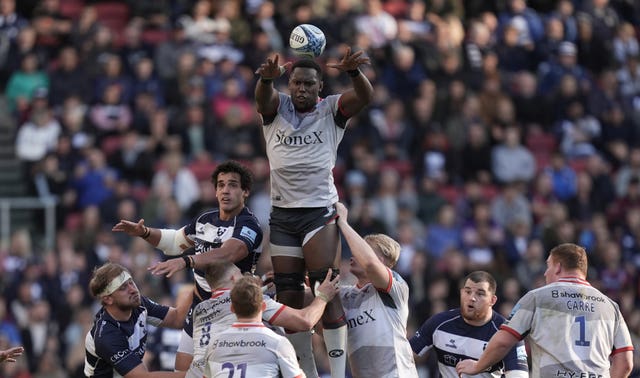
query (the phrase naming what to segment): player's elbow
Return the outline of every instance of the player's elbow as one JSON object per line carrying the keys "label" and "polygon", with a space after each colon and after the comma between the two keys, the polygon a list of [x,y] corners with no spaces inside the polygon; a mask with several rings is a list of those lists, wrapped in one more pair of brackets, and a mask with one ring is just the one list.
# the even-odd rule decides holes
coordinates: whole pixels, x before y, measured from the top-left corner
{"label": "player's elbow", "polygon": [[291,328],[293,331],[300,332],[309,331],[313,328],[315,324],[309,316],[300,316]]}

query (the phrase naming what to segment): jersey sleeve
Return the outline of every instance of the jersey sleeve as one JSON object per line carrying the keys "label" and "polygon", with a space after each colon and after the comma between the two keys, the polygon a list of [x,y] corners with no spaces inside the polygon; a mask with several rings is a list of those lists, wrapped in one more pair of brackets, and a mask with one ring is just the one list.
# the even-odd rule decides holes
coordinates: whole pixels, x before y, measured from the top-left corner
{"label": "jersey sleeve", "polygon": [[304,374],[298,363],[295,351],[292,345],[287,338],[281,337],[277,349],[278,364],[280,369],[281,377],[284,378],[299,378],[304,377]]}
{"label": "jersey sleeve", "polygon": [[253,216],[247,215],[238,218],[239,226],[234,228],[233,238],[237,239],[241,241],[246,245],[248,250],[250,253],[259,247],[262,242],[262,236],[263,238],[262,230],[257,220]]}
{"label": "jersey sleeve", "polygon": [[278,317],[286,307],[285,305],[278,302],[274,300],[270,297],[268,295],[264,295],[263,298],[266,307],[262,314],[262,319],[268,323],[272,324],[274,320]]}
{"label": "jersey sleeve", "polygon": [[388,283],[386,288],[377,288],[379,296],[380,296],[385,306],[393,308],[401,308],[403,303],[404,303],[408,300],[409,288],[407,284],[404,280],[398,273],[387,268],[388,274]]}
{"label": "jersey sleeve", "polygon": [[146,297],[142,296],[141,299],[142,306],[146,308],[147,312],[147,323],[155,326],[159,326],[167,315],[169,311],[169,307],[167,306],[161,305],[153,301]]}
{"label": "jersey sleeve", "polygon": [[631,338],[629,330],[616,302],[613,303],[616,309],[616,325],[614,333],[614,344],[613,348],[612,355],[615,354],[626,351],[633,351],[634,349]]}
{"label": "jersey sleeve", "polygon": [[515,371],[526,372],[528,377],[529,369],[527,359],[527,355],[525,345],[523,341],[519,341],[506,355],[503,360],[505,372]]}
{"label": "jersey sleeve", "polygon": [[420,356],[422,356],[430,350],[433,346],[433,335],[437,326],[437,321],[435,317],[431,317],[424,322],[416,332],[409,340],[409,342],[414,353]]}
{"label": "jersey sleeve", "polygon": [[136,353],[130,349],[126,336],[113,325],[109,323],[105,323],[102,330],[96,333],[95,347],[96,355],[103,360],[109,362],[117,373],[123,376],[142,363],[142,356]]}
{"label": "jersey sleeve", "polygon": [[536,307],[535,296],[536,291],[531,291],[524,295],[515,305],[507,321],[499,327],[500,329],[510,333],[519,340],[522,340],[527,335],[531,328],[533,321]]}

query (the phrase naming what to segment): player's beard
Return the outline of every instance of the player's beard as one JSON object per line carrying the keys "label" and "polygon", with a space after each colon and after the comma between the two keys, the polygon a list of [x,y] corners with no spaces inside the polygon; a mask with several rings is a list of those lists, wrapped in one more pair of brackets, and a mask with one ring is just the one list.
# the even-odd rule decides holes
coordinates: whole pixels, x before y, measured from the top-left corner
{"label": "player's beard", "polygon": [[482,319],[483,319],[486,314],[486,312],[482,311],[479,307],[470,308],[466,305],[461,308],[462,315],[463,317],[464,318],[470,321],[478,321]]}

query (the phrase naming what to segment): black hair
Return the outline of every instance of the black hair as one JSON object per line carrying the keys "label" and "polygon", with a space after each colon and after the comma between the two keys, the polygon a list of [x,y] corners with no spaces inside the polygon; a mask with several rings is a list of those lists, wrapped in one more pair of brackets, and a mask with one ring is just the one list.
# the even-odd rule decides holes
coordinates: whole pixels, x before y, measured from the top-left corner
{"label": "black hair", "polygon": [[309,68],[313,69],[317,71],[319,77],[322,77],[323,72],[321,66],[314,60],[305,58],[297,61],[293,64],[291,68],[291,73],[296,68],[300,67],[301,68]]}
{"label": "black hair", "polygon": [[463,280],[460,287],[463,288],[467,280],[470,280],[475,283],[487,282],[489,285],[489,290],[492,294],[496,293],[497,286],[495,278],[489,273],[485,271],[474,271],[467,275]]}
{"label": "black hair", "polygon": [[222,163],[218,165],[212,174],[211,178],[214,185],[216,185],[218,177],[221,173],[238,173],[240,176],[240,180],[241,188],[244,190],[250,191],[252,186],[253,181],[253,177],[251,171],[247,168],[239,163],[235,161],[230,160]]}

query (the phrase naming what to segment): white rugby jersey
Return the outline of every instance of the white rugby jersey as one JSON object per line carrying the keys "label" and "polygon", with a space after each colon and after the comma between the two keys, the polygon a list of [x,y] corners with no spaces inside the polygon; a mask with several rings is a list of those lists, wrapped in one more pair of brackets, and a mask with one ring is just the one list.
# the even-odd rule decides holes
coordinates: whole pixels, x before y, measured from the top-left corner
{"label": "white rugby jersey", "polygon": [[[336,121],[336,117],[340,95],[331,95],[319,101],[312,111],[302,114],[295,110],[290,96],[279,92],[279,105],[276,117],[272,122],[263,126],[263,130],[268,158],[270,164],[271,202],[273,206],[287,208],[314,208],[330,206],[338,201],[338,194],[334,182],[332,171],[335,165],[338,146],[344,135],[346,124],[345,120]],[[345,123],[341,126],[335,122]]]}
{"label": "white rugby jersey", "polygon": [[370,283],[361,288],[356,286],[345,286],[340,289],[340,296],[345,313],[348,329],[348,354],[351,371],[354,377],[374,377],[381,378],[402,377],[418,377],[414,361],[412,349],[406,337],[406,327],[408,315],[408,302],[409,290],[408,286],[398,273],[388,269],[389,277],[388,287],[384,289],[377,289]]}
{"label": "white rugby jersey", "polygon": [[[193,314],[193,331],[194,349],[193,360],[189,370],[186,376],[188,378],[202,378],[204,368],[206,364],[205,357],[212,338],[214,338],[223,331],[228,329],[237,319],[235,315],[230,309],[231,303],[230,293],[232,289],[220,289],[214,291],[211,298],[202,302],[195,307]],[[267,322],[273,322],[286,306],[265,295],[263,299],[266,305],[262,315],[263,320]]]}
{"label": "white rugby jersey", "polygon": [[231,377],[254,378],[301,378],[305,376],[298,363],[294,349],[289,340],[267,328],[261,323],[234,323],[231,327],[216,335],[212,341],[206,356],[205,377],[226,378]]}
{"label": "white rugby jersey", "polygon": [[502,325],[501,329],[511,333],[519,339],[528,337],[531,350],[532,366],[532,377],[592,377],[605,378],[609,377],[609,357],[614,354],[633,349],[632,343],[628,329],[617,304],[598,290],[592,287],[587,281],[574,277],[563,277],[559,281],[531,291],[521,298],[515,306],[507,322]]}

